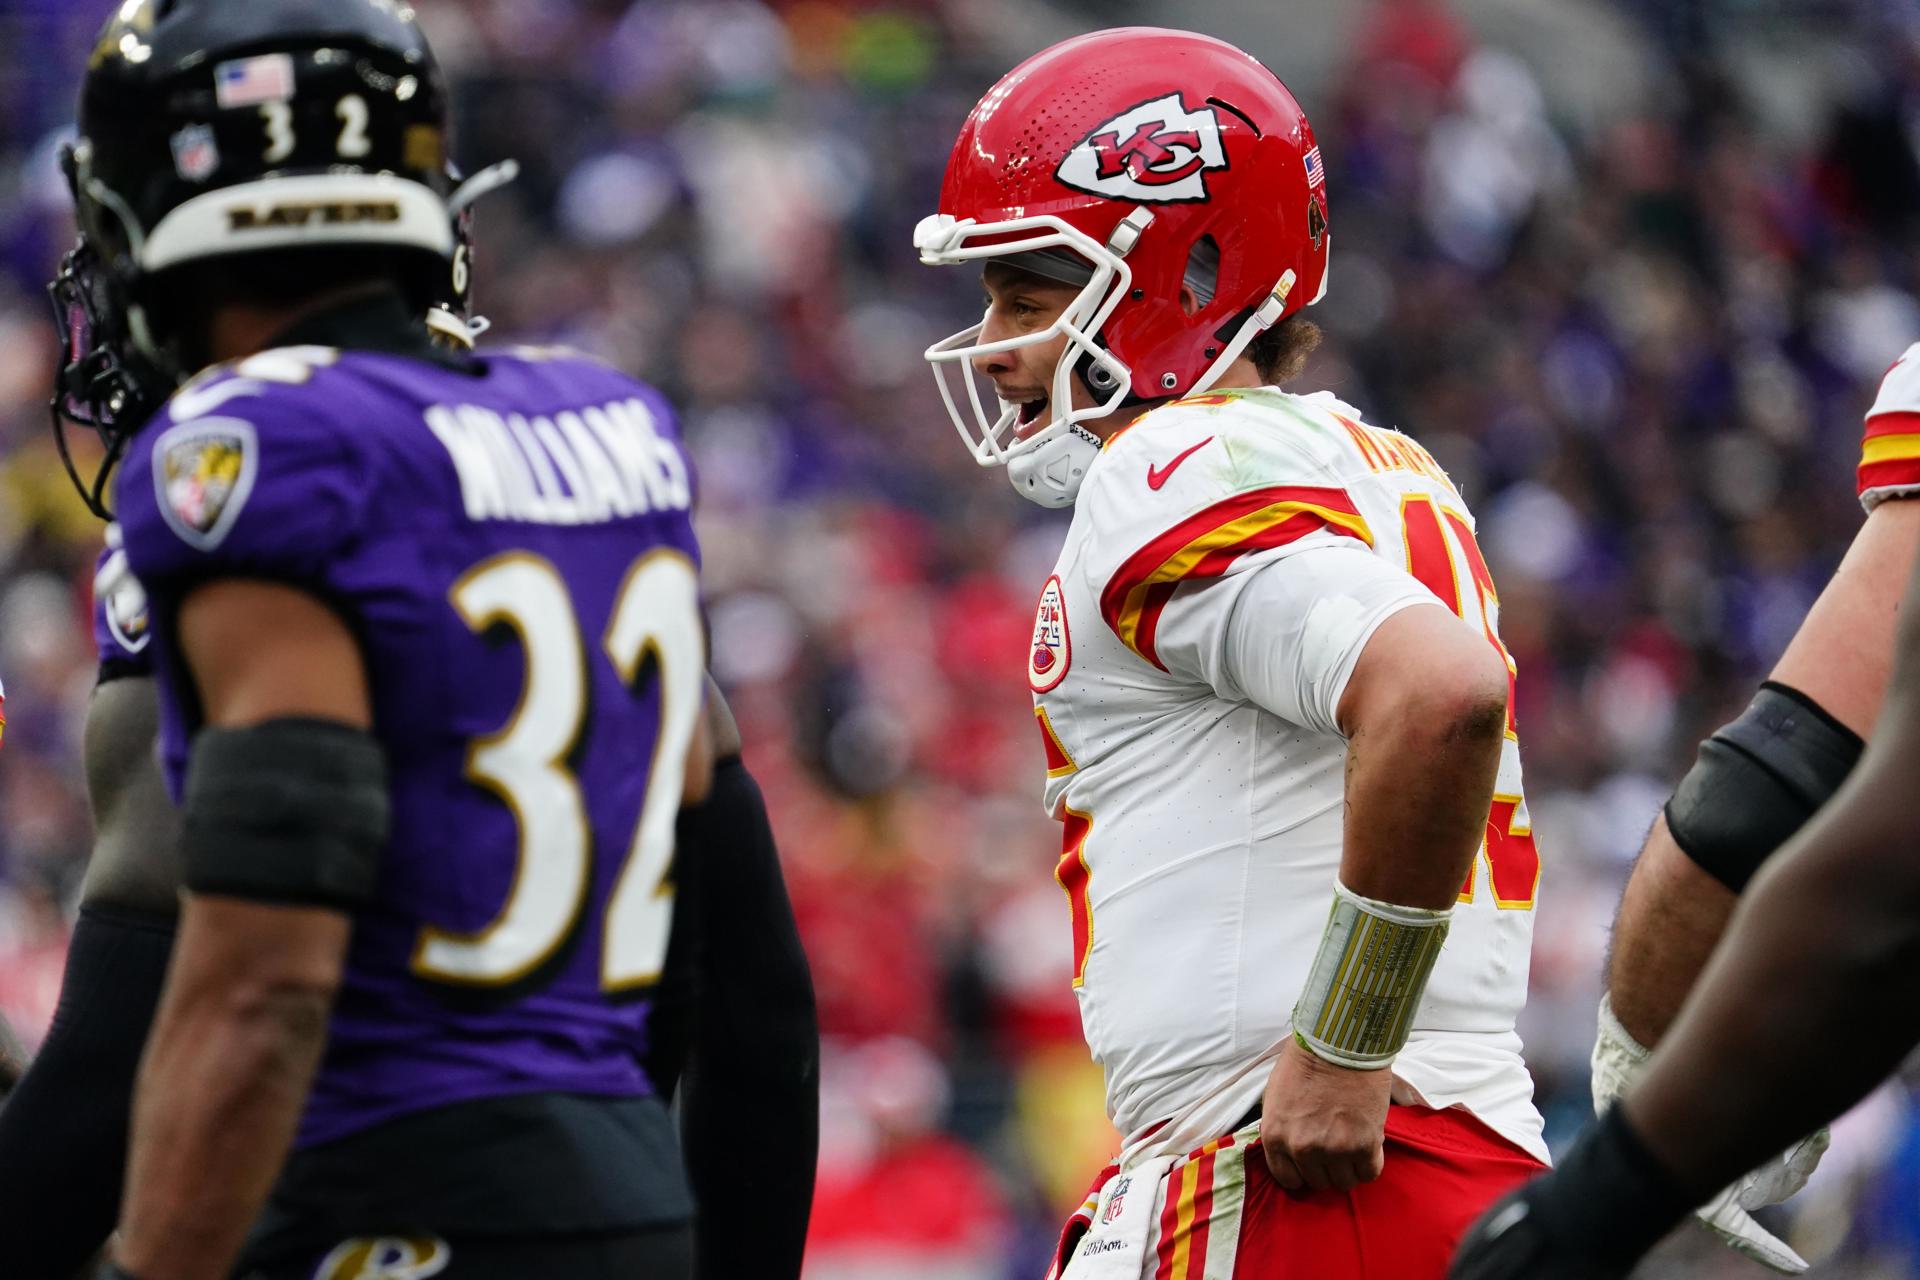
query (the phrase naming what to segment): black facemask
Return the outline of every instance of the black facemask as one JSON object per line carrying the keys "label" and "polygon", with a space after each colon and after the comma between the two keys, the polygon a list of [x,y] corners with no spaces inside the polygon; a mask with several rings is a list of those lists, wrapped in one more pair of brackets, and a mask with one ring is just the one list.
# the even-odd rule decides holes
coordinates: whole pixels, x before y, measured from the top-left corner
{"label": "black facemask", "polygon": [[[85,237],[65,257],[48,290],[62,343],[49,407],[57,446],[64,466],[89,509],[105,520],[113,518],[106,497],[112,470],[133,434],[170,392],[171,382],[139,356],[127,330],[127,303],[113,296],[117,286],[101,268],[95,252]],[[92,430],[100,439],[104,455],[91,476],[84,475],[71,443],[70,428]]]}

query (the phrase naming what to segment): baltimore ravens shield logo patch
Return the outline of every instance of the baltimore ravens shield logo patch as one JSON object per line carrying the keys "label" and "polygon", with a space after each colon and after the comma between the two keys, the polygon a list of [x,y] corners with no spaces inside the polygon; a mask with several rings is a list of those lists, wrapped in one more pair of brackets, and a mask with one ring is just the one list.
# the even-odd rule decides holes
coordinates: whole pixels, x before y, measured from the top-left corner
{"label": "baltimore ravens shield logo patch", "polygon": [[241,511],[253,485],[258,463],[258,445],[253,425],[239,419],[207,418],[176,425],[159,436],[153,447],[154,484],[161,514],[182,540],[199,550],[209,551],[219,546]]}

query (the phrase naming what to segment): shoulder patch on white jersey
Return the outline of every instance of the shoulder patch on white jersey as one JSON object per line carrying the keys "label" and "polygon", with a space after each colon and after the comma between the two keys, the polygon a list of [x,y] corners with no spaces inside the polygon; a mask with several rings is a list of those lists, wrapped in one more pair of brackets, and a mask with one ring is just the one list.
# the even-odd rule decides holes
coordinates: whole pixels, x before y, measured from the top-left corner
{"label": "shoulder patch on white jersey", "polygon": [[235,418],[200,418],[168,428],[153,444],[153,478],[159,509],[168,524],[185,543],[205,552],[217,548],[235,523],[252,489],[258,468],[259,450],[253,425]]}
{"label": "shoulder patch on white jersey", "polygon": [[1071,642],[1060,578],[1056,573],[1047,580],[1037,607],[1029,663],[1029,685],[1034,693],[1045,693],[1056,687],[1067,673],[1071,662]]}

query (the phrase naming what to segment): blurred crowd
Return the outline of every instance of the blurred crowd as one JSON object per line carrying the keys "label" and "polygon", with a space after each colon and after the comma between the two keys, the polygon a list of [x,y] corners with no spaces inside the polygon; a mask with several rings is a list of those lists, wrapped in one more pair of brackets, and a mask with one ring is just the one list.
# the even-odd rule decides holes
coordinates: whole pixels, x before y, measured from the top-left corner
{"label": "blurred crowd", "polygon": [[[978,280],[917,265],[910,228],[935,206],[948,145],[971,102],[1015,60],[1064,35],[1125,19],[1205,25],[1199,6],[981,0],[418,0],[456,91],[462,166],[516,157],[520,180],[479,208],[478,298],[498,337],[574,344],[662,385],[680,407],[698,465],[715,672],[731,698],[770,806],[820,998],[824,1046],[822,1163],[809,1275],[967,1280],[1038,1275],[1061,1220],[1114,1146],[1069,989],[1067,908],[1051,876],[1060,837],[1040,810],[1041,751],[1021,673],[1036,595],[1065,529],[957,448],[919,352],[978,313]],[[1375,0],[1350,6],[1351,37],[1301,92],[1328,162],[1333,248],[1330,296],[1312,313],[1329,335],[1297,387],[1326,388],[1425,441],[1476,508],[1519,673],[1518,724],[1545,873],[1525,1037],[1551,1139],[1562,1143],[1587,1115],[1586,1061],[1611,909],[1641,836],[1702,735],[1734,713],[1783,647],[1860,523],[1852,486],[1861,417],[1881,373],[1920,332],[1920,16],[1895,0],[1562,3],[1603,13],[1644,88],[1602,112],[1565,106],[1554,59],[1506,43],[1489,3]],[[86,613],[100,531],[60,474],[43,411],[56,347],[40,288],[72,235],[55,161],[100,5],[0,0],[0,669],[9,695],[0,773],[0,1008],[32,1038],[49,1017],[89,837],[78,737],[94,669]],[[1848,1118],[1814,1187],[1772,1221],[1838,1277],[1920,1272],[1920,1120],[1897,1085]],[[1647,1275],[1747,1275],[1700,1238],[1668,1248]],[[1804,109],[1784,129],[1758,47],[1794,50]],[[1279,18],[1267,36],[1232,33],[1284,66]]]}

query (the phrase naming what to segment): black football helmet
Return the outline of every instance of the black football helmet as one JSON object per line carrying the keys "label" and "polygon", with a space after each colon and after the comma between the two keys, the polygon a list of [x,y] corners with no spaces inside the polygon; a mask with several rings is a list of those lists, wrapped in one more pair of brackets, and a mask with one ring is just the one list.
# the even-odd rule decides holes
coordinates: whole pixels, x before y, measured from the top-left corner
{"label": "black football helmet", "polygon": [[[181,281],[242,272],[247,253],[345,247],[382,251],[421,310],[446,298],[460,233],[460,214],[450,208],[447,96],[440,72],[410,7],[392,0],[124,0],[105,25],[90,58],[81,95],[78,136],[61,158],[76,205],[79,240],[49,287],[64,344],[52,405],[62,458],[91,509],[105,517],[108,474],[131,435],[188,374],[170,335],[153,322],[154,304]],[[99,432],[107,453],[92,480],[82,478],[66,442],[67,420]]]}
{"label": "black football helmet", "polygon": [[432,339],[455,350],[471,350],[481,334],[489,330],[491,321],[475,312],[473,294],[474,239],[472,233],[473,207],[481,197],[512,182],[520,172],[516,160],[498,161],[465,180],[456,166],[450,164],[448,175],[453,188],[449,201],[455,247],[448,272],[430,304],[425,320]]}

